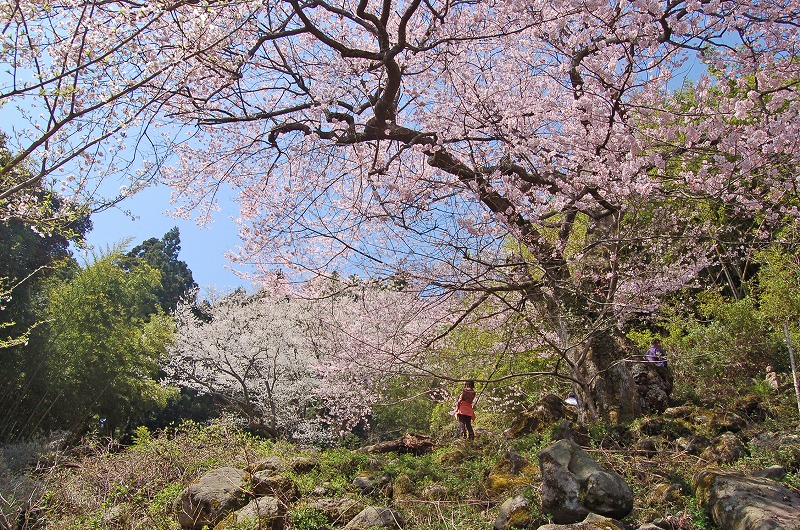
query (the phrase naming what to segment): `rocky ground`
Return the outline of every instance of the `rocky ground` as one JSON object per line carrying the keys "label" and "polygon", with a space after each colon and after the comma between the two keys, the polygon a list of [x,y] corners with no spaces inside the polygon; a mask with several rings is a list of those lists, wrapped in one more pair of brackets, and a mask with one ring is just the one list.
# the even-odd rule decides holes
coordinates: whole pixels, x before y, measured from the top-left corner
{"label": "rocky ground", "polygon": [[555,396],[547,396],[516,419],[504,433],[478,429],[475,441],[453,439],[451,434],[431,437],[411,435],[359,449],[314,450],[255,438],[224,423],[207,426],[186,424],[178,430],[156,434],[140,431],[134,444],[124,448],[97,438],[67,452],[55,452],[11,478],[7,469],[0,482],[3,507],[0,528],[27,530],[35,528],[174,529],[317,529],[400,528],[405,529],[622,528],[643,530],[800,528],[800,435],[791,392],[771,395],[743,395],[715,405],[688,403],[673,406],[624,425],[595,424],[583,429],[575,422],[575,411]]}
{"label": "rocky ground", "polygon": [[[659,415],[645,418],[627,430],[619,429],[618,435],[634,443],[632,447],[618,441],[592,450],[592,438],[574,423],[574,412],[554,396],[548,396],[517,420],[505,436],[547,436],[551,441],[534,454],[514,449],[515,444],[486,431],[475,441],[458,441],[436,453],[436,461],[445,469],[464,465],[493,447],[502,450],[483,476],[485,516],[495,516],[490,525],[499,530],[514,528],[570,529],[677,529],[712,524],[724,529],[800,528],[800,496],[791,484],[782,483],[800,459],[800,436],[785,433],[774,436],[763,432],[748,440],[748,419],[732,411],[709,411],[690,406],[668,408]],[[350,489],[361,496],[361,502],[350,496],[329,496],[324,482],[304,497],[287,474],[310,473],[321,464],[313,457],[295,457],[287,461],[269,459],[243,470],[222,467],[207,474],[183,491],[174,509],[182,528],[222,530],[247,523],[260,528],[284,528],[288,508],[299,505],[319,515],[319,529],[340,525],[346,530],[373,528],[404,528],[417,526],[413,512],[420,503],[446,503],[453,492],[430,477],[386,473],[391,453],[406,454],[418,459],[435,447],[426,437],[407,436],[402,439],[361,449],[376,458],[353,478]],[[750,456],[748,447],[791,452],[792,460],[760,469],[735,470],[730,465]],[[693,506],[707,517],[681,510],[650,520],[648,507],[683,506]],[[682,476],[657,457],[694,462],[690,475]],[[630,472],[650,472],[657,479],[643,489]],[[638,499],[628,482],[638,487]]]}

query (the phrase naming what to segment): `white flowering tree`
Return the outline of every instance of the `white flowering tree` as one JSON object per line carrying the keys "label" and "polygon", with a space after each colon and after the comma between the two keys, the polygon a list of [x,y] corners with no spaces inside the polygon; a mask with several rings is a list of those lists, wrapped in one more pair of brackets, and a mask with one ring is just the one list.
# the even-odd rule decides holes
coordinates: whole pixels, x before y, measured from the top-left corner
{"label": "white flowering tree", "polygon": [[425,375],[428,365],[427,342],[445,321],[447,315],[437,310],[415,293],[389,288],[381,282],[357,282],[344,285],[334,282],[327,291],[328,296],[313,298],[291,298],[263,292],[253,295],[238,292],[214,299],[201,315],[188,303],[180,304],[175,313],[177,332],[166,369],[169,381],[211,394],[246,417],[251,425],[272,435],[317,442],[334,440],[359,426],[368,427],[373,406],[383,399],[387,383],[396,375]]}
{"label": "white flowering tree", "polygon": [[208,314],[200,316],[190,303],[182,303],[175,311],[177,334],[166,369],[169,380],[215,396],[230,408],[244,415],[252,427],[264,430],[272,435],[290,436],[312,414],[316,383],[314,368],[316,361],[303,327],[303,306],[298,302],[261,293],[251,296],[238,291],[230,295],[214,299],[206,310]]}

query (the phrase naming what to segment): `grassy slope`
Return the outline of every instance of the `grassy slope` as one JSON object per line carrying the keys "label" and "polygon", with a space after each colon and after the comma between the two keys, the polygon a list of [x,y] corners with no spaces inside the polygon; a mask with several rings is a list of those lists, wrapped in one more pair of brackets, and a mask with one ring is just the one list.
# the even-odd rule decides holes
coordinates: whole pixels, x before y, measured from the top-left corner
{"label": "grassy slope", "polygon": [[[302,497],[289,505],[288,528],[309,530],[320,527],[319,514],[305,506],[322,484],[328,497],[350,496],[365,504],[391,505],[403,513],[410,529],[484,529],[492,526],[499,503],[515,493],[522,493],[538,506],[537,451],[551,441],[547,432],[509,441],[490,431],[480,431],[472,444],[450,438],[441,439],[435,452],[420,457],[393,454],[369,455],[345,449],[305,450],[288,444],[259,440],[223,423],[204,427],[188,424],[175,431],[155,435],[142,430],[135,444],[125,448],[96,439],[86,441],[82,446],[39,462],[39,469],[23,483],[9,480],[7,470],[3,496],[6,505],[13,497],[32,506],[19,528],[85,529],[89,528],[150,529],[177,529],[171,506],[184,487],[215,467],[228,465],[241,467],[269,456],[290,457],[309,454],[321,463],[313,472],[291,475]],[[626,426],[591,425],[588,430],[591,440],[587,448],[595,459],[624,476],[634,491],[636,507],[626,521],[631,526],[667,517],[679,528],[711,528],[687,486],[695,472],[706,464],[701,457],[681,451],[668,432],[655,437],[660,451],[651,455],[634,449],[659,418],[644,418]],[[762,395],[759,402],[763,413],[757,422],[751,419],[739,436],[745,442],[760,432],[798,433],[797,411],[790,391],[777,396]],[[750,445],[748,455],[721,467],[750,471],[779,463],[789,471],[784,483],[800,489],[800,445],[785,445],[773,451]],[[368,498],[353,492],[352,479],[363,472],[390,477],[395,485],[393,493],[379,492]],[[722,401],[697,410],[697,424],[709,426],[724,407],[731,411],[745,401],[728,396],[728,406]],[[520,473],[512,474],[504,467],[504,456],[510,449],[519,453],[532,464]],[[533,528],[548,521],[545,516],[537,513]],[[14,522],[0,520],[0,527],[13,527]],[[712,437],[711,426],[697,432]]]}

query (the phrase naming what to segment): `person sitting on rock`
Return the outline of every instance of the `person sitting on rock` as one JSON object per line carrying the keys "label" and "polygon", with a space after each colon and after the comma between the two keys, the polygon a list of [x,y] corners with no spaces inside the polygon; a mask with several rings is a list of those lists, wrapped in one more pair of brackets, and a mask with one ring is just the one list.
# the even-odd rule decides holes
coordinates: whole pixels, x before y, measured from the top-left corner
{"label": "person sitting on rock", "polygon": [[578,405],[577,397],[575,393],[576,392],[569,392],[566,399],[564,400],[565,404],[569,405],[570,406],[577,407]]}
{"label": "person sitting on rock", "polygon": [[661,343],[660,339],[653,339],[651,347],[647,351],[645,355],[645,361],[653,363],[657,366],[662,367],[667,367],[667,362],[665,357],[661,348]]}
{"label": "person sitting on rock", "polygon": [[647,350],[642,361],[635,363],[632,367],[632,375],[637,387],[637,391],[642,402],[642,408],[647,412],[662,413],[669,405],[669,397],[673,389],[673,376],[661,347],[660,339],[653,339],[651,348]]}

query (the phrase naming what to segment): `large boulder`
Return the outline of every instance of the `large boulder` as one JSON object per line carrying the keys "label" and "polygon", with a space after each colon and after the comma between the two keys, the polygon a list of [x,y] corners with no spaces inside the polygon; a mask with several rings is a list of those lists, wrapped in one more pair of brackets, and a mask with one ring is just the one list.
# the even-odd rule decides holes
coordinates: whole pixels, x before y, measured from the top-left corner
{"label": "large boulder", "polygon": [[195,529],[199,530],[206,526],[212,528],[230,513],[245,506],[251,500],[245,492],[250,477],[245,471],[231,467],[224,467],[212,471],[200,478],[198,482],[190,485],[175,502],[174,508],[178,515],[178,521],[182,529]]}
{"label": "large boulder", "polygon": [[605,470],[579,446],[570,440],[564,439],[540,451],[538,455],[542,482],[542,510],[552,515],[553,521],[559,524],[575,523],[584,519],[588,514],[593,513],[621,520],[633,510],[633,495],[630,488],[619,474]]}
{"label": "large boulder", "polygon": [[743,474],[713,469],[706,469],[697,474],[694,479],[695,496],[703,507],[708,511],[718,528],[729,530],[767,530],[792,529],[800,527],[800,495],[781,484],[770,479],[743,475]]}
{"label": "large boulder", "polygon": [[650,362],[634,362],[630,364],[630,370],[644,411],[652,413],[662,413],[669,407],[670,395],[673,388],[673,379],[668,367],[664,366],[662,367]]}

